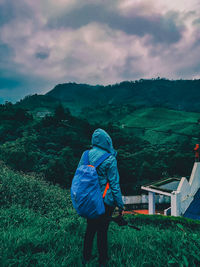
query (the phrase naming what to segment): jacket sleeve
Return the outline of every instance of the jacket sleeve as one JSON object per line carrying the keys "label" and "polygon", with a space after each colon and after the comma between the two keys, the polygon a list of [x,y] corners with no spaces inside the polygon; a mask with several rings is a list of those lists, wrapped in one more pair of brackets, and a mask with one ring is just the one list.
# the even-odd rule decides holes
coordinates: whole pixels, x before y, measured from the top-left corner
{"label": "jacket sleeve", "polygon": [[84,153],[83,153],[80,160],[77,168],[78,168],[82,165],[83,161],[83,157]]}
{"label": "jacket sleeve", "polygon": [[124,205],[123,203],[121,191],[119,183],[119,175],[117,165],[117,161],[115,157],[112,157],[109,165],[107,171],[107,176],[111,191],[113,195],[113,196],[116,206],[120,208],[120,209],[124,209]]}

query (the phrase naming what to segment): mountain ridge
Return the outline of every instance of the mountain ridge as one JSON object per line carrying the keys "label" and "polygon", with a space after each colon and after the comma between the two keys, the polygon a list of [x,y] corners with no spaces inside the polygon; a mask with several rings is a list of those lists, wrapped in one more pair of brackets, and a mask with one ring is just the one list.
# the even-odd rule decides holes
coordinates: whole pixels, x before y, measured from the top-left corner
{"label": "mountain ridge", "polygon": [[124,81],[118,84],[104,86],[102,85],[94,85],[71,83],[58,84],[51,90],[44,95],[50,96],[65,103],[72,103],[81,107],[111,104],[121,105],[122,104],[131,104],[137,106],[161,106],[179,110],[192,111],[200,111],[200,80],[170,80],[157,78],[159,79],[142,79],[138,81]]}

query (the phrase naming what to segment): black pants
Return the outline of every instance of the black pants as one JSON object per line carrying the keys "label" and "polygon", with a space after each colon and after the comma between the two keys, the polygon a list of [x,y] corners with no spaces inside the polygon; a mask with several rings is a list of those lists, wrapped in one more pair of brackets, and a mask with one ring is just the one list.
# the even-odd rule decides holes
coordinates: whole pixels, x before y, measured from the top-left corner
{"label": "black pants", "polygon": [[107,235],[108,230],[110,219],[109,221],[109,216],[113,216],[112,215],[114,208],[105,204],[105,214],[96,219],[87,219],[87,227],[85,235],[84,242],[83,256],[86,261],[90,259],[92,251],[92,247],[95,234],[97,231],[97,244],[99,255],[99,261],[100,263],[104,263],[108,258],[108,254]]}

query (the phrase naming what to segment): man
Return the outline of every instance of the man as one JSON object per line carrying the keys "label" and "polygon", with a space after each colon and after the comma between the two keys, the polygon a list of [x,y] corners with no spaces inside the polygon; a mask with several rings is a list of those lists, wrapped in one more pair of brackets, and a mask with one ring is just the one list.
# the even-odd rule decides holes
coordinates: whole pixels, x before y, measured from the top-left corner
{"label": "man", "polygon": [[[117,167],[116,152],[113,147],[111,138],[103,129],[98,129],[93,132],[92,138],[92,148],[89,152],[89,162],[92,166],[104,153],[112,153],[97,169],[99,181],[100,188],[103,196],[104,193],[105,194],[104,199],[105,210],[105,214],[96,219],[87,219],[87,227],[84,240],[83,257],[83,264],[86,264],[91,258],[93,240],[96,232],[97,234],[97,244],[99,255],[99,263],[101,267],[106,266],[106,262],[108,261],[108,256],[107,235],[109,224],[109,218],[112,214],[116,206],[118,207],[121,215],[124,207],[120,188],[119,183],[119,175]],[[105,192],[106,185],[108,181],[109,187],[106,193]],[[83,154],[82,156],[79,166],[83,164]]]}

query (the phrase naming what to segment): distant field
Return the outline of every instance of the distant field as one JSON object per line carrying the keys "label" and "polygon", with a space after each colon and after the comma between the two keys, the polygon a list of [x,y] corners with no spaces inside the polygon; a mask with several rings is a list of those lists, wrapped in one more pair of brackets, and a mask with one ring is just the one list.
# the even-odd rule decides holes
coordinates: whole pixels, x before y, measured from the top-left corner
{"label": "distant field", "polygon": [[200,117],[200,113],[188,112],[172,110],[167,109],[163,108],[145,108],[143,109],[139,109],[126,116],[120,120],[121,127],[126,130],[126,129],[135,133],[146,140],[152,143],[159,143],[174,142],[181,139],[183,141],[187,138],[198,138],[200,131],[200,126],[197,122]]}
{"label": "distant field", "polygon": [[[190,112],[167,109],[168,108],[149,107],[136,109],[132,106],[127,107],[126,105],[120,106],[104,105],[95,107],[86,107],[82,110],[81,106],[78,102],[68,103],[63,102],[63,106],[69,109],[74,116],[79,116],[88,120],[92,124],[94,123],[100,127],[104,127],[106,123],[111,123],[129,133],[137,136],[153,144],[162,144],[180,142],[187,142],[189,137],[195,143],[199,142],[200,128],[200,122],[198,125],[198,121],[200,118],[200,113],[194,112]],[[54,108],[44,107],[35,107],[31,112],[35,118],[40,118],[54,113]]]}
{"label": "distant field", "polygon": [[181,111],[173,110],[165,108],[160,108],[156,107],[152,108],[144,108],[136,109],[132,108],[131,112],[126,106],[103,106],[95,109],[89,108],[87,112],[80,114],[84,117],[90,122],[99,124],[100,127],[106,123],[110,123],[111,122],[125,131],[129,133],[137,136],[153,144],[161,144],[187,141],[189,137],[195,143],[197,142],[199,137],[200,131],[200,124],[197,123],[200,118],[200,113]]}

